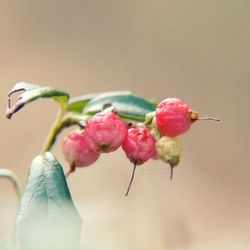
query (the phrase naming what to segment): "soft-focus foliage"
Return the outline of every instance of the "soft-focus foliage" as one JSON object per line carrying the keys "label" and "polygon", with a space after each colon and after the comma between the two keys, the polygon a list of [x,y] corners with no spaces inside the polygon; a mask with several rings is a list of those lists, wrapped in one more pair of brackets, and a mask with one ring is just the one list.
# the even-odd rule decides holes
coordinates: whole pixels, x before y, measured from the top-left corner
{"label": "soft-focus foliage", "polygon": [[78,250],[80,249],[81,219],[73,203],[66,181],[63,171],[61,166],[51,153],[48,152],[43,155],[37,156],[32,162],[27,182],[21,201],[21,203],[16,222],[16,233],[17,239],[20,244],[22,250],[70,250]]}

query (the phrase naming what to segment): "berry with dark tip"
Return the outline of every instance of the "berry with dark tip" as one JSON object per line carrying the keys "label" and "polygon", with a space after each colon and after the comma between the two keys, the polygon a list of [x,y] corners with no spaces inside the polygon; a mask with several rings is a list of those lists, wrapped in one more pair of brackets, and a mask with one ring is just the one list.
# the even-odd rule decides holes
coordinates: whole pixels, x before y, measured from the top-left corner
{"label": "berry with dark tip", "polygon": [[67,177],[70,173],[74,172],[76,167],[84,167],[90,165],[96,161],[99,157],[100,155],[101,154],[96,151],[93,150],[90,146],[86,138],[85,134],[83,130],[74,130],[69,133],[64,139],[62,143],[62,151],[66,160],[67,161],[68,161],[70,165],[70,169],[68,173],[67,172]]}
{"label": "berry with dark tip", "polygon": [[122,147],[126,154],[126,155],[134,165],[132,176],[126,193],[126,197],[128,194],[133,181],[136,168],[137,165],[141,165],[142,164],[151,158],[154,157],[155,153],[155,140],[148,129],[140,127],[133,127],[128,129],[128,133],[123,142]]}

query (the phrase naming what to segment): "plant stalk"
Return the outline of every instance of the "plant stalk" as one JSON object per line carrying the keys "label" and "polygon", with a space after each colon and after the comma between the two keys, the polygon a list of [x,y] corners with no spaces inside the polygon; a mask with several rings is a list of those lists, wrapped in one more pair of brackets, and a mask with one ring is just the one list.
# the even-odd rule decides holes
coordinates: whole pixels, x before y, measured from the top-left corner
{"label": "plant stalk", "polygon": [[45,152],[50,150],[54,143],[56,139],[57,134],[61,131],[62,127],[62,125],[61,121],[64,114],[65,113],[65,109],[62,104],[60,111],[57,116],[57,118],[53,124],[47,137],[44,144],[42,151],[42,153],[46,153]]}
{"label": "plant stalk", "polygon": [[72,112],[65,112],[66,109],[63,106],[62,108],[59,113],[58,112],[57,118],[52,126],[44,144],[42,151],[42,153],[46,153],[45,152],[50,150],[52,147],[55,141],[57,136],[62,130],[64,128],[68,127],[72,125],[78,125],[82,128],[84,127],[87,120],[88,120],[89,116],[85,115],[76,114]]}
{"label": "plant stalk", "polygon": [[0,178],[5,178],[7,179],[13,184],[17,199],[18,199],[18,203],[20,201],[21,193],[19,181],[17,177],[11,170],[7,169],[0,169]]}

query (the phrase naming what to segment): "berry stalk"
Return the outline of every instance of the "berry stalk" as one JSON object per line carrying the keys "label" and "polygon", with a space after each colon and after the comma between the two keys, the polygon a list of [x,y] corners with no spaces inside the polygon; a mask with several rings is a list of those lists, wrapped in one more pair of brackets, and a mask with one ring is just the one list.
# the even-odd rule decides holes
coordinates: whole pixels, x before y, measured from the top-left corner
{"label": "berry stalk", "polygon": [[128,188],[126,192],[125,196],[128,196],[129,192],[133,182],[135,174],[135,172],[137,165],[136,161],[134,161],[134,165],[132,174]]}

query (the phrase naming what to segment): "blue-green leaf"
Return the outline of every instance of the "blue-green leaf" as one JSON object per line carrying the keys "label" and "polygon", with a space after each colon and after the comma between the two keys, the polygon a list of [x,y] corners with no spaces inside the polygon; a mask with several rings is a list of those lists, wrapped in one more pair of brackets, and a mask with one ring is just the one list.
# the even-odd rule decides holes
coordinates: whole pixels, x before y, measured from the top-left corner
{"label": "blue-green leaf", "polygon": [[80,245],[81,219],[73,203],[61,165],[59,163],[50,152],[47,152],[43,155],[39,155],[33,160],[24,192],[21,199],[21,203],[16,222],[16,235],[22,250],[80,250]]}
{"label": "blue-green leaf", "polygon": [[125,119],[139,121],[144,121],[146,114],[155,110],[155,104],[146,100],[146,99],[140,97],[134,94],[126,92],[118,91],[120,92],[114,92],[111,94],[108,93],[100,94],[92,99],[88,102],[82,112],[87,115],[93,115],[103,110],[104,107],[108,105],[113,107],[115,109],[119,116]]}
{"label": "blue-green leaf", "polygon": [[[67,102],[68,102],[69,96],[65,91],[60,90],[49,87],[47,87],[36,85],[29,83],[22,82],[15,84],[15,85],[11,90],[8,95],[9,99],[8,100],[8,105],[7,109],[6,116],[10,119],[14,113],[15,113],[25,106],[27,104],[39,98],[50,98],[60,103],[61,105],[66,106]],[[10,100],[11,96],[17,92],[22,92],[24,93],[20,94],[18,98],[16,103],[11,107]]]}

